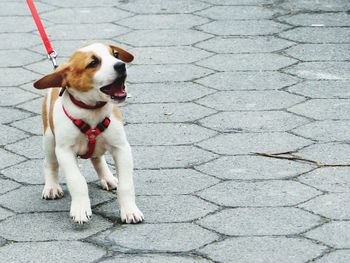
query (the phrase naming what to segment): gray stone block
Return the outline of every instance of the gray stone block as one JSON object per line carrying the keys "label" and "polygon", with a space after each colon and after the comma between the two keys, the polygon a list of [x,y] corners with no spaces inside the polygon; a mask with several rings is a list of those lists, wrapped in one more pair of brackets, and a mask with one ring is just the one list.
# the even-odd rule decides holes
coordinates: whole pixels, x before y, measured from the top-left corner
{"label": "gray stone block", "polygon": [[[16,50],[21,50],[25,48],[32,47],[40,43],[40,37],[33,34],[27,33],[0,33],[0,44],[1,42],[0,50],[4,49],[9,50],[7,49]],[[20,69],[14,69],[12,70],[17,70],[17,72],[25,72]],[[22,2],[21,4],[23,7],[27,8]],[[34,24],[32,24],[34,31],[35,27]],[[11,79],[12,81],[15,79]],[[3,10],[2,8],[1,11]]]}
{"label": "gray stone block", "polygon": [[350,98],[350,81],[346,80],[326,80],[322,81],[319,80],[315,81],[307,81],[300,83],[288,88],[289,91],[295,93],[313,98]]}
{"label": "gray stone block", "polygon": [[0,119],[0,123],[9,123],[17,120],[24,119],[30,116],[31,114],[27,112],[19,110],[20,109],[10,108],[6,108],[2,107],[1,110]]}
{"label": "gray stone block", "polygon": [[[350,18],[349,14],[341,12],[337,13],[304,13],[278,18],[281,20],[294,25],[305,26],[327,26],[325,27],[334,26],[350,26]],[[317,2],[319,3],[314,3],[314,5],[312,6],[310,5],[311,8],[318,4],[321,2]],[[335,2],[333,1],[332,5]],[[343,1],[344,3],[347,1]]]}
{"label": "gray stone block", "polygon": [[311,2],[307,0],[289,0],[284,2],[281,6],[292,11],[306,10],[315,11],[342,11],[346,10],[350,8],[350,4],[346,1],[342,0],[327,0],[315,2]]}
{"label": "gray stone block", "polygon": [[0,123],[0,129],[6,131],[6,136],[0,136],[0,145],[6,145],[17,141],[25,138],[29,136],[29,135],[19,130],[8,126],[2,125]]}
{"label": "gray stone block", "polygon": [[317,188],[323,191],[342,193],[343,192],[350,192],[350,176],[349,178],[350,170],[348,167],[328,167],[324,168],[320,168],[299,177],[298,180],[304,183]]}
{"label": "gray stone block", "polygon": [[28,158],[43,158],[42,141],[42,137],[40,136],[34,136],[27,138],[12,144],[8,144],[5,148],[11,151],[24,156]]}
{"label": "gray stone block", "polygon": [[340,220],[346,220],[350,219],[350,197],[348,193],[331,193],[325,195],[319,196],[303,204],[299,205],[301,207],[314,213],[319,214],[328,218]]}
{"label": "gray stone block", "polygon": [[[22,16],[21,16],[19,20],[18,16],[2,16],[1,18],[1,22],[0,33],[28,33],[34,30],[35,29],[35,25],[33,23],[33,18],[29,16]],[[28,9],[22,4],[20,8],[24,8],[24,11],[26,11],[28,15]],[[46,27],[46,25],[50,25],[52,23],[48,23],[45,21],[44,23]],[[4,1],[2,1],[2,4],[4,4]],[[0,11],[1,13],[3,10]],[[13,11],[15,10],[10,10]]]}
{"label": "gray stone block", "polygon": [[336,248],[349,248],[350,246],[350,222],[346,221],[340,222],[342,221],[338,222],[331,222],[323,225],[306,233],[305,236],[325,243],[326,244]]}
{"label": "gray stone block", "polygon": [[285,131],[290,130],[296,127],[309,122],[306,118],[304,118],[287,113],[283,111],[261,111],[247,112],[219,112],[218,114],[207,117],[199,121],[201,125],[220,131],[224,132],[243,131],[256,132],[260,132]]}
{"label": "gray stone block", "polygon": [[329,43],[347,43],[350,36],[350,32],[346,28],[338,27],[339,28],[331,27],[299,27],[278,34],[282,37],[293,41],[309,43],[318,43],[322,44]]}
{"label": "gray stone block", "polygon": [[[294,208],[281,207],[279,208],[245,208],[229,209],[223,210],[215,214],[212,214],[200,220],[199,219],[199,224],[207,228],[212,229],[223,234],[233,236],[247,236],[278,235],[291,235],[300,233],[317,225],[321,222],[321,218],[310,213]],[[232,220],[232,224],[228,223]]]}
{"label": "gray stone block", "polygon": [[135,188],[135,192],[139,195],[155,195],[160,196],[173,195],[177,195],[190,194],[195,192],[209,187],[218,183],[219,180],[196,171],[191,169],[161,169],[159,170],[135,170],[134,174]]}
{"label": "gray stone block", "polygon": [[140,146],[134,146],[133,149],[135,168],[141,169],[150,168],[187,168],[213,159],[217,157],[217,155],[198,148],[193,146],[154,146],[150,147]]}
{"label": "gray stone block", "polygon": [[209,58],[196,62],[196,64],[216,70],[221,71],[254,71],[273,70],[277,70],[284,67],[294,64],[296,60],[283,56],[277,54],[269,53],[263,53],[261,54],[221,54],[215,55]]}
{"label": "gray stone block", "polygon": [[[17,188],[21,186],[21,185],[13,181],[6,179],[1,179],[0,177],[0,195],[10,191]],[[3,172],[2,170],[1,172]]]}
{"label": "gray stone block", "polygon": [[315,262],[319,263],[334,263],[332,262],[341,263],[346,263],[350,261],[350,251],[348,250],[337,250],[333,252],[324,256],[320,259]]}
{"label": "gray stone block", "polygon": [[0,149],[0,168],[2,169],[6,167],[8,167],[21,162],[25,160],[26,159],[20,156],[7,151],[3,149]]}
{"label": "gray stone block", "polygon": [[24,91],[18,88],[12,87],[3,87],[5,88],[0,88],[0,91],[2,95],[0,99],[0,106],[13,106],[33,99],[38,97],[39,96],[32,93]]}
{"label": "gray stone block", "polygon": [[5,209],[1,207],[0,208],[0,221],[5,219],[11,216],[16,215],[14,213]]}
{"label": "gray stone block", "polygon": [[228,181],[216,185],[200,192],[199,195],[203,198],[224,206],[235,207],[251,207],[274,206],[292,206],[316,196],[320,194],[321,192],[309,187],[293,181],[269,181],[247,182],[240,182]]}
{"label": "gray stone block", "polygon": [[128,135],[130,145],[182,145],[195,143],[213,136],[217,134],[217,133],[213,131],[199,126],[194,124],[176,124],[171,123],[167,124],[131,124],[126,126],[126,131]]}
{"label": "gray stone block", "polygon": [[207,263],[212,262],[201,258],[197,256],[194,257],[178,256],[162,255],[156,254],[144,254],[140,255],[121,255],[115,256],[104,261],[101,262],[106,263],[131,263],[129,262],[138,263],[162,263],[166,262],[171,263]]}
{"label": "gray stone block", "polygon": [[41,213],[19,214],[0,222],[0,235],[7,239],[15,241],[45,241],[68,240],[76,240],[88,237],[89,236],[111,227],[113,224],[97,215],[94,215],[89,223],[82,226],[78,225],[71,220],[68,212],[55,212],[53,213]]}
{"label": "gray stone block", "polygon": [[322,254],[322,252],[327,248],[324,246],[318,245],[308,240],[297,238],[275,237],[243,237],[239,238],[233,238],[227,239],[218,243],[211,244],[200,250],[201,252],[206,254],[212,259],[224,263],[229,263],[233,262],[238,263],[249,263],[253,262],[260,263],[270,262],[289,263],[303,263],[316,257]]}
{"label": "gray stone block", "polygon": [[17,107],[24,110],[32,112],[37,114],[41,114],[42,110],[42,104],[43,98],[39,97],[41,98],[34,99],[24,103],[18,105]]}
{"label": "gray stone block", "polygon": [[118,24],[129,27],[135,29],[150,29],[148,30],[157,29],[188,29],[194,26],[206,23],[211,20],[202,17],[191,15],[193,14],[156,14],[152,15],[151,13],[146,15],[138,15],[118,21]]}
{"label": "gray stone block", "polygon": [[314,167],[308,164],[279,159],[268,158],[259,156],[231,156],[229,157],[223,157],[196,167],[196,169],[210,175],[224,179],[246,180],[267,179],[282,179],[291,178],[303,173],[310,171]]}
{"label": "gray stone block", "polygon": [[271,18],[274,13],[272,10],[259,6],[213,6],[202,11],[196,12],[196,14],[215,20],[243,20],[254,19],[252,20],[261,19],[266,19]]}
{"label": "gray stone block", "polygon": [[[30,14],[28,7],[21,2],[11,1],[10,2],[2,1],[2,7],[0,12],[0,16],[29,16]],[[55,9],[55,7],[45,4],[38,2],[36,5],[38,12],[43,12]]]}
{"label": "gray stone block", "polygon": [[197,145],[205,149],[221,154],[235,155],[236,154],[248,154],[256,152],[263,152],[272,153],[287,152],[296,150],[310,144],[311,141],[286,133],[247,133],[225,134],[219,135],[199,143]]}
{"label": "gray stone block", "polygon": [[[39,77],[39,75],[25,69],[21,68],[0,68],[0,73],[2,76],[6,76],[6,78],[1,78],[0,81],[0,87],[7,87],[5,88],[9,91],[6,92],[11,92],[11,89],[15,89],[14,88],[10,86],[16,86],[29,82],[31,82]],[[24,90],[20,92],[24,93]],[[0,41],[1,43],[1,38]],[[3,98],[5,97],[4,95]]]}
{"label": "gray stone block", "polygon": [[280,50],[292,45],[294,43],[289,41],[272,36],[268,36],[264,37],[260,36],[261,37],[216,37],[199,43],[195,46],[217,53],[253,53],[270,52]]}
{"label": "gray stone block", "polygon": [[196,120],[212,114],[217,111],[192,103],[157,103],[155,104],[130,104],[122,108],[124,119],[128,123],[143,123],[178,122],[188,122]]}
{"label": "gray stone block", "polygon": [[114,231],[107,238],[116,244],[124,247],[136,249],[176,252],[180,252],[189,251],[200,247],[206,244],[210,243],[219,237],[215,234],[196,225],[188,223],[175,223],[171,224],[149,224],[127,225],[123,225],[122,228]]}
{"label": "gray stone block", "polygon": [[2,67],[19,67],[33,63],[43,59],[44,58],[40,55],[33,52],[31,52],[27,50],[14,50],[9,52],[8,50],[0,50],[0,61],[2,61]]}
{"label": "gray stone block", "polygon": [[221,36],[238,36],[261,35],[271,35],[280,32],[289,28],[286,24],[277,23],[271,20],[240,20],[236,21],[230,20],[220,20],[218,21],[214,21],[208,24],[197,27],[205,32]]}
{"label": "gray stone block", "polygon": [[280,73],[276,71],[271,71],[261,72],[255,71],[253,72],[218,72],[202,78],[195,81],[196,82],[214,89],[223,90],[273,90],[282,88],[297,83],[299,80],[289,75]]}
{"label": "gray stone block", "polygon": [[11,126],[13,126],[27,132],[29,132],[32,134],[38,135],[42,135],[43,133],[42,120],[42,116],[36,116],[12,123]]}
{"label": "gray stone block", "polygon": [[287,49],[285,52],[293,57],[297,58],[303,61],[327,61],[325,60],[334,61],[346,61],[350,59],[350,56],[348,52],[350,48],[350,44],[300,44]]}
{"label": "gray stone block", "polygon": [[93,262],[101,257],[105,255],[106,251],[101,248],[85,242],[73,241],[49,241],[47,242],[30,242],[12,243],[0,248],[0,253],[4,262],[45,262],[45,261],[66,263],[75,262],[79,263],[88,262]]}

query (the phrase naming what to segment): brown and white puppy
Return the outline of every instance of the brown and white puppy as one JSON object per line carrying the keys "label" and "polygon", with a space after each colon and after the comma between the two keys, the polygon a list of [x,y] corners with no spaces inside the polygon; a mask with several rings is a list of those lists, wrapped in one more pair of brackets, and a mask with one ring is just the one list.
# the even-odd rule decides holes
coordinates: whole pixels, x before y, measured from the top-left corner
{"label": "brown and white puppy", "polygon": [[[126,77],[125,63],[133,61],[133,56],[125,50],[115,46],[97,43],[79,49],[73,54],[68,62],[34,83],[34,87],[38,89],[50,88],[44,99],[42,110],[42,116],[44,128],[43,142],[45,155],[44,166],[45,184],[42,195],[46,199],[54,199],[63,196],[63,191],[59,184],[58,173],[58,168],[63,169],[69,191],[72,198],[71,202],[70,215],[75,222],[82,223],[87,222],[92,214],[87,184],[78,167],[77,160],[77,155],[84,155],[88,149],[88,137],[77,128],[67,114],[76,119],[80,119],[94,128],[106,117],[110,117],[110,126],[96,137],[96,144],[93,154],[90,159],[101,181],[102,188],[108,190],[117,188],[117,194],[122,221],[128,223],[139,223],[145,218],[136,205],[133,181],[133,160],[130,146],[126,138],[120,113],[117,106],[110,101],[115,100],[124,100],[126,96],[124,81]],[[118,169],[118,180],[110,171],[103,155],[107,151],[111,154]],[[104,106],[95,109],[84,109],[72,102],[72,97],[86,105],[94,106],[99,104]],[[66,91],[59,97],[59,89],[52,87],[66,87]]]}

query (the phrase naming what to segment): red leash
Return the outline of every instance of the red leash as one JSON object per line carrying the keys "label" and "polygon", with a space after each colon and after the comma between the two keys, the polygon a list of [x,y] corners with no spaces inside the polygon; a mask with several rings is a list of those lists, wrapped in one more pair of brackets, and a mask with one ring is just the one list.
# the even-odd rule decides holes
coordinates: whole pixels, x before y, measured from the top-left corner
{"label": "red leash", "polygon": [[47,52],[48,56],[52,63],[54,68],[57,68],[58,66],[56,62],[57,53],[55,51],[52,47],[49,39],[47,35],[44,27],[39,16],[36,8],[33,1],[31,0],[26,0],[26,1],[31,12],[36,25],[41,37]]}

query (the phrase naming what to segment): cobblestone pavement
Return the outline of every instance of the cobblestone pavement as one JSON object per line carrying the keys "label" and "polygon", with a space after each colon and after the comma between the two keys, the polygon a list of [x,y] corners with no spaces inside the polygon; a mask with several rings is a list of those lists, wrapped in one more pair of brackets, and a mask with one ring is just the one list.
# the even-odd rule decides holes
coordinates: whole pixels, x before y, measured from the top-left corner
{"label": "cobblestone pavement", "polygon": [[[122,108],[128,136],[134,152],[137,201],[147,220],[139,225],[121,225],[115,194],[101,190],[89,162],[81,161],[81,168],[88,181],[94,215],[89,225],[76,226],[68,217],[70,198],[66,188],[64,199],[52,201],[41,200],[40,195],[43,188],[40,107],[43,93],[32,87],[32,81],[51,71],[51,64],[47,61],[42,44],[24,0],[0,0],[0,73],[1,106],[0,167],[0,262],[161,262],[178,263],[197,262],[274,263],[325,262],[350,263],[350,167],[350,132],[350,29],[350,2],[346,0],[145,0],[76,0],[49,0],[35,1],[62,63],[77,47],[96,41],[118,43],[132,51],[137,58],[129,68],[129,89],[131,96]],[[292,161],[253,155],[252,152],[273,153],[287,152],[284,157],[298,156],[315,162]]]}

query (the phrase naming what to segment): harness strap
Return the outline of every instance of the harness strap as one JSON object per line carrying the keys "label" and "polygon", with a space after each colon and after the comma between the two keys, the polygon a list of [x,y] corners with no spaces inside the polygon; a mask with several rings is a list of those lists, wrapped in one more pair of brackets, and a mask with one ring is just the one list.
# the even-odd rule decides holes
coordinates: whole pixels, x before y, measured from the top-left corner
{"label": "harness strap", "polygon": [[96,137],[100,134],[106,129],[107,129],[110,123],[110,119],[106,116],[103,121],[98,124],[95,129],[92,129],[89,124],[80,119],[75,119],[71,116],[68,113],[65,108],[63,104],[62,105],[63,110],[66,115],[81,132],[85,134],[88,138],[88,148],[87,152],[83,155],[79,155],[80,158],[85,159],[90,159],[93,154],[95,149],[96,141]]}

